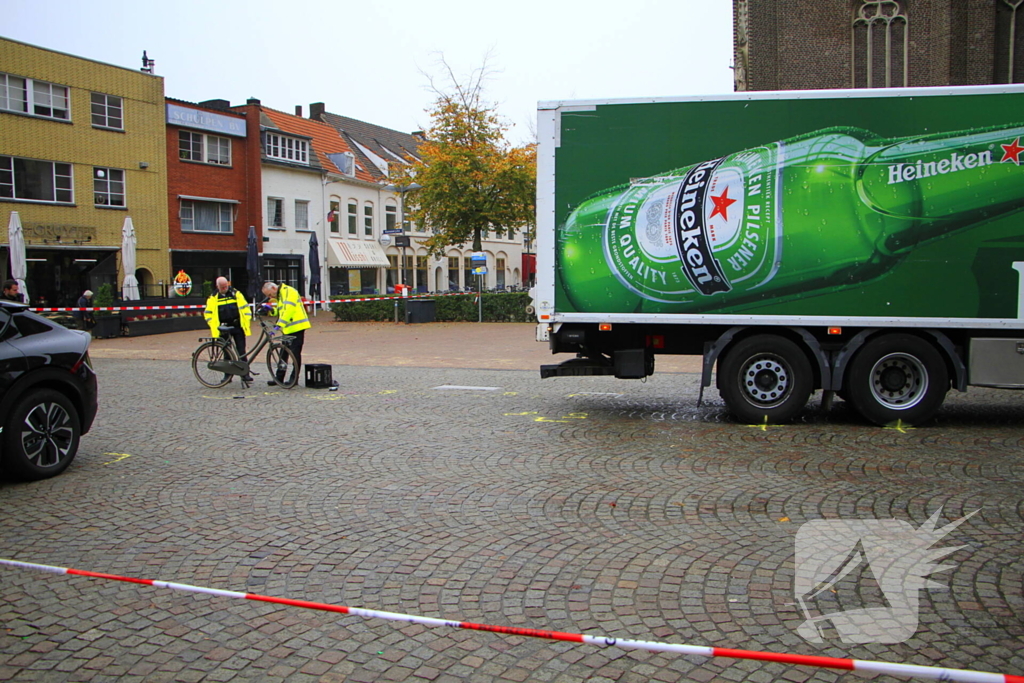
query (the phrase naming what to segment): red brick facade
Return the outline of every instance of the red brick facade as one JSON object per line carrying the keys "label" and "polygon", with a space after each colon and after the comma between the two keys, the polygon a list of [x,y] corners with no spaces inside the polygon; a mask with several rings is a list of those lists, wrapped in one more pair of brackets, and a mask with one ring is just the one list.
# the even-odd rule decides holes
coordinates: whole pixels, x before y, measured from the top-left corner
{"label": "red brick facade", "polygon": [[[231,165],[225,166],[181,159],[179,153],[179,131],[186,130],[202,133],[207,132],[168,123],[166,130],[168,165],[169,245],[172,250],[245,252],[249,226],[255,226],[259,238],[262,234],[262,200],[258,109],[243,116],[231,112],[168,99],[169,104],[239,119],[247,119],[247,138],[222,136],[231,141]],[[180,207],[182,195],[239,201],[231,234],[183,232],[181,226]]]}

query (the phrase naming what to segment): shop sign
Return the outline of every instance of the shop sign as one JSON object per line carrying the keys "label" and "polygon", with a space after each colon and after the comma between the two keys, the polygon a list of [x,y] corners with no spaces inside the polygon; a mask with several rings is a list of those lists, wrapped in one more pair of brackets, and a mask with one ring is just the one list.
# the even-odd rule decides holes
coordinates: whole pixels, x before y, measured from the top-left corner
{"label": "shop sign", "polygon": [[246,119],[233,117],[171,104],[166,104],[167,116],[166,120],[168,124],[191,128],[199,129],[240,137],[246,137]]}
{"label": "shop sign", "polygon": [[180,270],[174,279],[172,287],[175,295],[183,297],[188,296],[192,289],[192,279],[186,274],[184,270]]}
{"label": "shop sign", "polygon": [[39,224],[24,227],[24,237],[33,241],[40,240],[58,243],[80,243],[89,242],[94,239],[94,228],[82,226],[58,225],[45,225]]}

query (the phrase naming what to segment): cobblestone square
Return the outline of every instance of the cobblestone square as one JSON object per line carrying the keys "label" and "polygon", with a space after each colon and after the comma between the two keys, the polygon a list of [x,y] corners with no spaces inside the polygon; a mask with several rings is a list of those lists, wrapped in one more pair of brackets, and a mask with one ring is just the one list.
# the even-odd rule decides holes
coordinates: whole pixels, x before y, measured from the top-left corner
{"label": "cobblestone square", "polygon": [[[528,326],[486,327],[510,348],[475,341],[473,325],[354,327],[320,322],[306,347],[305,362],[331,362],[339,391],[266,387],[207,389],[195,382],[186,359],[201,333],[96,342],[92,351],[100,378],[100,415],[70,469],[58,478],[31,484],[0,482],[0,557],[199,586],[464,621],[658,641],[889,661],[1024,675],[1024,394],[982,389],[953,393],[935,422],[917,429],[882,429],[863,423],[839,400],[827,415],[814,404],[794,425],[762,427],[733,423],[712,389],[699,409],[696,365],[683,359],[642,383],[594,377],[539,380],[535,358],[544,353]],[[0,567],[0,681],[751,681],[853,681],[865,675],[760,662],[647,653],[377,620],[73,576],[59,576]],[[964,546],[945,560],[956,567],[931,577],[948,590],[921,590],[918,631],[897,645],[813,644],[796,633],[805,617],[794,603],[794,539],[802,522],[840,518],[900,519],[919,527],[939,508],[943,523],[980,510],[939,545]],[[821,611],[879,601],[878,589],[864,577],[816,599]]]}

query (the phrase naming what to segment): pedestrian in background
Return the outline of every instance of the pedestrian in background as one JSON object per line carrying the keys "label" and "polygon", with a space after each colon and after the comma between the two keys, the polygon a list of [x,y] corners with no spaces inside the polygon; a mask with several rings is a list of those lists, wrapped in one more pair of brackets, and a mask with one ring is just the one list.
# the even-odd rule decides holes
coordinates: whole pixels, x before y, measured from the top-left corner
{"label": "pedestrian in background", "polygon": [[93,292],[90,290],[85,290],[78,300],[76,305],[78,309],[88,309],[86,310],[77,310],[73,312],[73,317],[77,319],[83,329],[90,330],[95,327],[96,323],[92,310],[88,310],[93,306],[92,302]]}
{"label": "pedestrian in background", "polygon": [[20,287],[17,281],[12,279],[8,279],[3,284],[2,295],[0,295],[0,299],[6,300],[19,303],[23,303],[22,295],[20,293]]}
{"label": "pedestrian in background", "polygon": [[[252,314],[242,293],[235,289],[225,277],[218,277],[216,281],[216,291],[208,298],[204,316],[214,338],[218,338],[220,334],[219,326],[231,326],[230,334],[240,357],[244,356],[246,351],[246,337],[250,334]],[[247,374],[242,380],[246,382],[252,382],[253,378]]]}
{"label": "pedestrian in background", "polygon": [[[296,289],[284,283],[279,284],[267,281],[263,286],[262,291],[270,300],[269,312],[278,317],[276,325],[283,335],[288,335],[293,337],[287,344],[288,348],[294,353],[296,362],[295,373],[299,373],[301,365],[301,354],[304,341],[305,330],[311,327],[307,314],[300,296]],[[281,375],[277,380],[282,383],[286,380]],[[267,382],[271,385],[277,384],[273,379]]]}

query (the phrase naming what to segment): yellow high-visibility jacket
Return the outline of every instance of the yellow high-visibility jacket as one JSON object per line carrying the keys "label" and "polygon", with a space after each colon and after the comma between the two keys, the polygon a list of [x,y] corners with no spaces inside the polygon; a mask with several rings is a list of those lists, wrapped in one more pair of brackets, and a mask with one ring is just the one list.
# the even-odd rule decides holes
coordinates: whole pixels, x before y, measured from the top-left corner
{"label": "yellow high-visibility jacket", "polygon": [[277,301],[274,305],[274,314],[278,316],[277,326],[285,336],[312,327],[300,296],[296,289],[281,282],[277,294]]}
{"label": "yellow high-visibility jacket", "polygon": [[219,328],[220,322],[219,309],[222,299],[226,302],[233,300],[238,309],[242,329],[246,337],[250,335],[252,314],[242,293],[232,288],[222,297],[218,291],[208,298],[204,316],[214,338],[218,338],[220,334]]}

